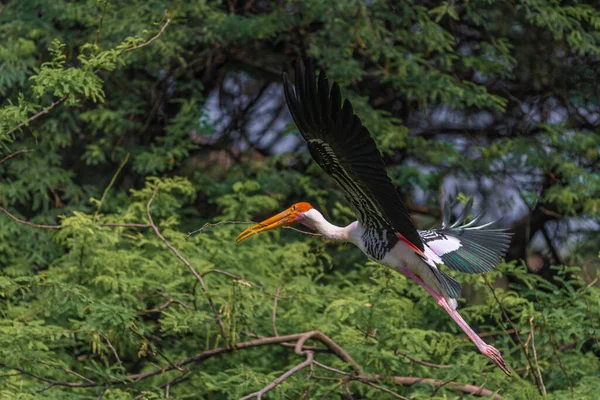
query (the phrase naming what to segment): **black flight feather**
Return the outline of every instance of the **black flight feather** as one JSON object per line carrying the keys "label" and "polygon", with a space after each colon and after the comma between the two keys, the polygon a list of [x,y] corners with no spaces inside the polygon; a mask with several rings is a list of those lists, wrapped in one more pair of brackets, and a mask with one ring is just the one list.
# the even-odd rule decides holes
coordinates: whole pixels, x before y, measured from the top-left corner
{"label": "black flight feather", "polygon": [[297,61],[295,72],[295,86],[284,72],[283,77],[285,97],[291,114],[301,134],[307,142],[310,153],[323,170],[335,179],[342,189],[360,223],[365,227],[399,233],[420,250],[424,249],[422,241],[410,217],[408,210],[401,200],[385,170],[381,155],[368,131],[354,111],[350,101],[346,99],[342,104],[339,86],[335,82],[330,90],[326,74],[322,69],[317,81],[314,68],[310,62],[306,68],[301,60]]}

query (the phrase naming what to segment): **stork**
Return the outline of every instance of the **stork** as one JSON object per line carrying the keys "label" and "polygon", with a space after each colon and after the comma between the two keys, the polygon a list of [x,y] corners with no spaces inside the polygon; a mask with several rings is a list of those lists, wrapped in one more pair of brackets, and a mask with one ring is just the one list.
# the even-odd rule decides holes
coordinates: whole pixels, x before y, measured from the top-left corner
{"label": "stork", "polygon": [[450,225],[451,207],[446,203],[441,229],[417,230],[384,168],[384,163],[374,141],[353,110],[351,103],[346,99],[342,106],[340,88],[335,82],[330,89],[325,71],[321,70],[317,81],[312,63],[305,67],[300,59],[295,68],[295,86],[284,72],[283,85],[288,108],[315,161],[338,183],[358,220],[345,227],[336,226],[327,221],[320,212],[306,202],[296,203],[284,211],[243,231],[237,238],[238,243],[260,232],[299,223],[319,232],[329,240],[353,243],[371,259],[404,274],[414,280],[435,298],[437,302],[470,338],[481,353],[487,357],[509,376],[510,370],[497,349],[485,343],[464,320],[457,310],[457,299],[461,294],[461,284],[439,269],[440,264],[454,270],[471,274],[491,271],[500,261],[507,249],[511,234],[497,227],[497,221],[479,225],[481,214],[468,223],[463,224],[472,207],[472,200],[468,202],[456,222]]}

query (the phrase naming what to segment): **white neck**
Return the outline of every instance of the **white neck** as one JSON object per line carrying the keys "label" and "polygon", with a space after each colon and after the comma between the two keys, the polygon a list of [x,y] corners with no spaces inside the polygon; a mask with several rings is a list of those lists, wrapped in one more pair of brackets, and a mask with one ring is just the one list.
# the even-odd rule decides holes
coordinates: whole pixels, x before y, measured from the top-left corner
{"label": "white neck", "polygon": [[320,212],[315,209],[311,209],[303,214],[304,219],[302,223],[312,229],[316,230],[329,240],[333,240],[347,242],[353,242],[354,233],[357,227],[357,221],[345,227],[340,227],[332,224],[327,221]]}

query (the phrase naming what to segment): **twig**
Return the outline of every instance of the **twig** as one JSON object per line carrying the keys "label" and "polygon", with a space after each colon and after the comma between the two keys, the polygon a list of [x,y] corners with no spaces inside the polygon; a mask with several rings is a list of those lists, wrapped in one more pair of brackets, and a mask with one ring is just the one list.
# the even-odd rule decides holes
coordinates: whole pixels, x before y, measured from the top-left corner
{"label": "twig", "polygon": [[94,381],[83,376],[76,372],[59,365],[56,365],[48,363],[43,361],[39,361],[41,364],[60,369],[81,379],[90,383],[95,384],[96,384]]}
{"label": "twig", "polygon": [[325,345],[335,354],[341,359],[351,365],[352,368],[356,374],[360,374],[360,365],[353,360],[351,356],[347,353],[336,343],[330,338],[319,331],[312,331],[304,334],[299,338],[296,344],[295,349],[297,354],[302,354],[302,348],[307,340],[312,339],[321,341]]}
{"label": "twig", "polygon": [[43,387],[36,390],[36,392],[40,393],[45,391],[51,388],[56,385],[55,383],[51,383]]}
{"label": "twig", "polygon": [[273,329],[275,336],[279,336],[276,325],[276,318],[278,301],[279,295],[283,287],[284,283],[283,279],[276,291],[274,298],[274,302],[272,314],[272,323]]}
{"label": "twig", "polygon": [[537,358],[537,354],[535,345],[533,320],[534,318],[532,315],[529,320],[531,331],[531,344],[535,363],[540,384],[541,384],[542,389],[544,397],[546,395],[547,395],[546,389],[544,384],[543,381]]}
{"label": "twig", "polygon": [[[27,125],[41,116],[49,113],[54,108],[67,100],[70,94],[68,94],[55,101],[50,105],[39,112],[30,117],[24,122],[19,123],[16,127],[7,132],[6,134],[9,135]],[[146,42],[136,46],[124,50],[118,55],[120,56],[128,52],[144,47],[148,45],[160,37],[164,32],[167,27],[171,21],[169,17],[165,23],[157,34]],[[93,71],[98,72],[99,70]]]}
{"label": "twig", "polygon": [[[48,225],[31,223],[31,222],[19,219],[4,208],[0,206],[0,210],[4,213],[9,217],[18,223],[26,225],[34,228],[43,229],[62,229],[62,225]],[[152,226],[150,224],[132,223],[102,223],[97,226],[110,227],[127,227],[144,228],[148,228]]]}
{"label": "twig", "polygon": [[360,380],[360,382],[384,392],[389,394],[393,396],[394,397],[405,400],[410,400],[409,398],[402,396],[399,394],[391,390],[378,385],[372,382],[365,380]]}
{"label": "twig", "polygon": [[194,307],[191,307],[183,302],[179,300],[175,300],[171,298],[169,298],[165,303],[160,306],[156,308],[146,310],[138,312],[144,314],[154,312],[159,312],[167,308],[172,304],[175,303],[180,305],[184,308],[187,309],[191,309]]}
{"label": "twig", "polygon": [[306,360],[303,362],[290,369],[262,389],[256,392],[250,394],[241,398],[240,400],[247,400],[252,398],[261,399],[263,394],[264,394],[271,390],[286,379],[293,375],[295,373],[307,367],[312,364],[313,360],[313,353],[310,351],[306,351]]}
{"label": "twig", "polygon": [[106,341],[109,347],[112,351],[122,371],[123,370],[124,371],[125,370],[123,366],[120,358],[116,350],[111,343],[107,336],[100,332],[98,332],[101,337]]}
{"label": "twig", "polygon": [[247,280],[239,275],[225,271],[217,269],[211,269],[199,275],[203,277],[208,274],[212,273],[224,275],[238,280],[247,285],[258,289],[262,289],[262,287],[251,282]]}
{"label": "twig", "polygon": [[129,227],[146,228],[150,228],[151,226],[150,224],[132,223],[102,223],[104,224],[99,224],[100,226],[111,227]]}
{"label": "twig", "polygon": [[61,229],[61,225],[50,225],[36,224],[26,221],[20,219],[16,217],[10,213],[4,208],[0,206],[0,211],[4,212],[5,214],[15,221],[21,224],[23,224],[34,228],[45,229]]}
{"label": "twig", "polygon": [[314,361],[314,365],[332,372],[346,376],[348,380],[356,380],[363,383],[370,382],[387,381],[391,380],[396,384],[400,384],[404,386],[411,386],[417,384],[430,384],[436,387],[444,386],[444,385],[451,389],[461,391],[475,396],[488,397],[493,396],[494,400],[502,400],[502,396],[488,389],[484,389],[483,386],[477,386],[468,384],[464,384],[456,382],[446,382],[430,378],[409,377],[391,376],[376,375],[371,377],[363,375],[353,375],[335,368],[328,366],[317,361]]}
{"label": "twig", "polygon": [[438,368],[443,369],[452,368],[453,366],[452,365],[436,364],[425,361],[420,360],[415,358],[411,356],[407,353],[400,353],[401,355],[418,364],[434,368]]}
{"label": "twig", "polygon": [[99,201],[98,206],[94,214],[94,219],[95,221],[97,217],[108,193],[114,184],[119,174],[126,164],[129,158],[129,153],[127,153],[111,179],[109,183],[105,189]]}
{"label": "twig", "polygon": [[[192,363],[197,363],[213,357],[228,353],[232,353],[239,350],[275,344],[280,344],[301,339],[305,342],[309,338],[319,341],[330,348],[331,344],[340,347],[329,338],[318,331],[312,331],[282,336],[262,338],[250,341],[237,343],[229,347],[223,347],[207,350],[167,366],[144,372],[126,376],[123,380],[113,380],[109,382],[115,385],[124,384],[132,381],[136,382],[153,376],[160,375],[172,370],[186,371],[180,367]],[[331,371],[346,376],[348,380],[356,380],[374,382],[389,381],[406,386],[418,384],[426,384],[438,386],[445,382],[429,378],[391,376],[378,375],[370,376],[349,373],[333,368],[324,366]],[[75,387],[81,388],[98,386],[97,383],[59,381],[34,374],[17,367],[10,366],[0,361],[0,366],[9,369],[18,371],[23,374],[47,383],[52,383],[56,386]],[[494,400],[501,400],[502,396],[482,387],[455,382],[451,382],[446,385],[450,389],[477,396],[488,397],[493,396]],[[305,354],[312,351],[300,346],[300,354]],[[331,350],[345,362],[338,352]],[[317,365],[322,367],[325,365],[312,361]]]}
{"label": "twig", "polygon": [[599,343],[594,324],[590,306],[587,298],[583,297],[586,303],[588,314],[590,321],[592,329],[593,337],[597,346],[597,350],[600,351],[600,343]]}
{"label": "twig", "polygon": [[49,113],[53,109],[57,106],[66,101],[69,96],[70,95],[66,95],[61,98],[55,101],[49,106],[45,108],[39,112],[28,118],[26,122],[22,122],[5,134],[9,135],[13,133],[20,129],[24,126],[29,125],[29,123],[35,120],[41,116]]}
{"label": "twig", "polygon": [[[482,277],[486,284],[489,288],[496,302],[499,306],[505,319],[512,327],[517,333],[515,335],[524,352],[528,364],[532,371],[534,368],[528,353],[527,348],[524,344],[521,338],[518,330],[508,315],[502,304],[496,294],[494,289],[487,279],[486,275],[482,273]],[[535,383],[537,387],[539,392],[543,395],[543,391],[539,382],[538,381],[537,376],[533,373]]]}
{"label": "twig", "polygon": [[218,325],[222,336],[227,343],[227,336],[226,336],[224,324],[203,280],[203,279],[194,268],[179,252],[175,247],[171,245],[169,241],[163,236],[158,228],[153,221],[150,210],[151,205],[157,194],[159,187],[157,186],[154,190],[147,204],[147,216],[152,228],[156,234],[165,244],[188,268],[198,281],[204,293],[213,312],[214,318]]}
{"label": "twig", "polygon": [[4,163],[6,161],[11,158],[23,153],[36,152],[36,150],[30,149],[21,149],[6,156],[0,160],[0,164]]}
{"label": "twig", "polygon": [[[558,347],[551,332],[548,328],[546,319],[544,313],[541,313],[544,326],[547,330],[548,336],[552,345],[555,356],[563,373],[564,374],[572,394],[574,392],[574,388],[572,384],[571,380],[563,363],[560,357]],[[539,305],[541,302],[537,294],[537,292],[534,287],[534,294]]]}
{"label": "twig", "polygon": [[[227,224],[238,225],[236,224],[249,225],[256,225],[259,223],[252,221],[242,221],[228,220],[226,221],[222,221],[215,223],[206,223],[200,228],[194,231],[188,232],[185,238],[186,239],[196,234],[200,233],[206,229],[211,227],[215,227],[220,225]],[[322,234],[314,232],[305,231],[291,226],[283,226],[282,229],[289,229],[306,235],[313,236],[322,236]]]}
{"label": "twig", "polygon": [[154,41],[158,39],[164,32],[167,26],[170,24],[171,20],[172,19],[168,18],[158,33],[153,37],[144,43],[124,50],[120,53],[119,52],[119,56],[131,51],[144,47],[150,44]]}
{"label": "twig", "polygon": [[102,390],[100,392],[97,398],[97,400],[101,400],[103,397],[108,388],[107,386],[104,386]]}

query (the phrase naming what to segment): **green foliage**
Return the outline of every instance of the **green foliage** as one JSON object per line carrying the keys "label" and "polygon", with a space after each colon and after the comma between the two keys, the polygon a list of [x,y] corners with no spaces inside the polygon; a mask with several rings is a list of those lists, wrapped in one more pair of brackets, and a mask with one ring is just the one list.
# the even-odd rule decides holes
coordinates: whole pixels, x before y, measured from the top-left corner
{"label": "green foliage", "polygon": [[[272,336],[320,330],[343,348],[369,376],[386,376],[374,387],[315,365],[311,380],[307,368],[282,381],[265,398],[384,398],[383,388],[411,398],[463,398],[467,395],[451,385],[398,385],[390,377],[422,377],[484,387],[511,399],[541,398],[540,373],[549,398],[594,398],[600,390],[600,291],[596,284],[600,239],[600,148],[597,75],[600,50],[600,13],[591,5],[544,0],[504,2],[481,0],[465,2],[311,1],[222,1],[54,1],[10,1],[0,14],[0,399],[157,398],[239,398],[262,388],[305,359],[279,343],[232,350],[234,345]],[[491,366],[437,304],[414,282],[365,258],[357,249],[286,229],[261,234],[236,246],[235,238],[246,225],[226,223],[261,219],[297,201],[308,200],[330,220],[341,225],[355,219],[341,194],[304,151],[295,151],[296,128],[269,117],[283,113],[276,107],[280,69],[298,55],[312,57],[337,82],[377,141],[393,180],[408,201],[421,228],[437,223],[439,189],[457,186],[461,203],[470,196],[511,220],[517,236],[506,262],[486,276],[495,288],[493,293],[480,275],[451,274],[464,284],[466,300],[460,300],[460,311],[477,332],[501,351],[514,373],[510,378]],[[350,374],[349,365],[331,353],[315,352],[315,360]],[[556,239],[536,240],[555,226]],[[174,368],[173,364],[204,352],[203,356]],[[543,259],[541,274],[532,273],[537,258]],[[515,212],[517,203],[526,208],[524,219]],[[490,183],[501,196],[490,201]],[[217,221],[191,237],[186,233]],[[435,369],[411,358],[445,366]]]}

